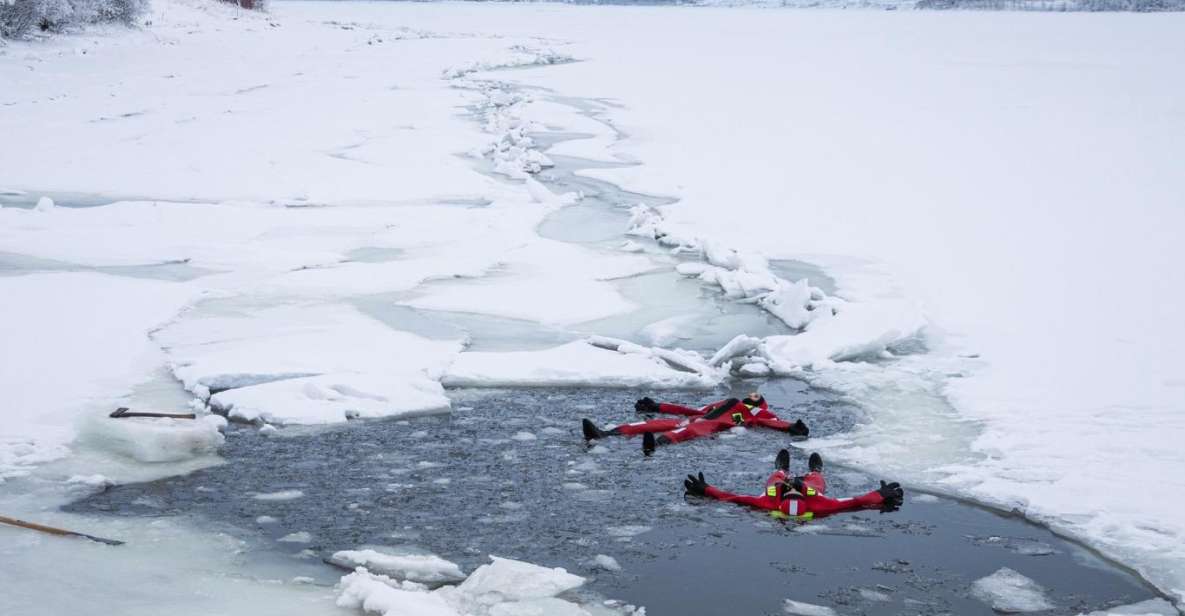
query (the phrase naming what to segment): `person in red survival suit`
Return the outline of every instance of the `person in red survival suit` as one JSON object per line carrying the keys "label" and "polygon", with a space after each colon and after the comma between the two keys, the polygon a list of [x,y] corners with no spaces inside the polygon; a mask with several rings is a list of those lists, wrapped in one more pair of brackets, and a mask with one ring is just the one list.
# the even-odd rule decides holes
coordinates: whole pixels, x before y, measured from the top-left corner
{"label": "person in red survival suit", "polygon": [[801,419],[791,423],[780,419],[770,409],[764,398],[755,391],[742,400],[732,398],[715,402],[699,409],[668,403],[657,403],[648,396],[636,401],[635,408],[639,413],[658,413],[682,416],[681,419],[653,419],[620,425],[606,430],[601,430],[588,418],[581,420],[585,440],[592,440],[614,435],[643,435],[643,450],[648,456],[659,445],[672,444],[708,435],[742,425],[747,427],[760,426],[786,432],[795,436],[808,436],[809,430]]}
{"label": "person in red survival suit", "polygon": [[809,460],[809,471],[806,475],[795,477],[789,476],[789,452],[784,449],[779,452],[775,463],[776,469],[766,482],[765,493],[759,496],[736,495],[707,484],[702,473],[688,476],[684,484],[687,493],[772,511],[797,520],[806,520],[846,511],[870,509],[878,509],[883,512],[896,511],[903,504],[904,493],[898,482],[886,483],[882,480],[880,488],[859,496],[848,498],[833,498],[826,496],[826,482],[822,473],[823,461],[819,453],[812,453]]}

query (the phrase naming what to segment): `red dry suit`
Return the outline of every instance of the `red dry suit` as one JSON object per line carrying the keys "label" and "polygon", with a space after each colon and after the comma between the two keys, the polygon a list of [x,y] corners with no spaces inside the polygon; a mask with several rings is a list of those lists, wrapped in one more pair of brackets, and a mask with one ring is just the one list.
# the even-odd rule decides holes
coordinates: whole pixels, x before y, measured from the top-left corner
{"label": "red dry suit", "polygon": [[676,443],[730,429],[736,426],[752,427],[757,426],[804,435],[806,431],[805,425],[780,420],[770,409],[763,398],[757,403],[730,398],[712,403],[700,409],[696,409],[675,404],[665,403],[658,404],[658,413],[683,416],[683,419],[656,419],[620,425],[610,430],[609,434],[634,435],[657,432],[657,442],[661,444]]}
{"label": "red dry suit", "polygon": [[821,472],[812,472],[802,477],[803,493],[789,490],[784,483],[789,477],[783,470],[777,470],[767,479],[765,493],[760,496],[735,495],[710,485],[705,487],[704,495],[723,501],[778,512],[795,519],[805,520],[841,512],[865,509],[881,509],[885,499],[880,492],[875,490],[857,497],[836,499],[826,496],[826,482]]}

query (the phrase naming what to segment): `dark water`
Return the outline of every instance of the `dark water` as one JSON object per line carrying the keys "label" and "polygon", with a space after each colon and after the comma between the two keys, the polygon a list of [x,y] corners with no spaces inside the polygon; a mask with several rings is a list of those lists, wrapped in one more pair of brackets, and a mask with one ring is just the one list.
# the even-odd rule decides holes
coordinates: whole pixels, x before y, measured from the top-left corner
{"label": "dark water", "polygon": [[[1007,565],[1045,586],[1061,614],[1153,597],[1141,583],[1036,526],[950,501],[910,498],[900,512],[846,514],[800,526],[739,507],[684,497],[680,478],[701,469],[712,483],[741,492],[759,492],[778,448],[792,444],[788,435],[759,430],[660,449],[653,458],[642,457],[637,439],[614,439],[590,450],[579,438],[578,419],[586,415],[604,424],[633,419],[633,391],[577,389],[454,392],[454,414],[401,421],[356,422],[339,428],[286,431],[268,438],[248,427],[232,427],[223,453],[229,464],[157,482],[120,486],[68,506],[69,510],[133,516],[190,515],[198,523],[243,536],[258,554],[287,557],[304,549],[314,558],[368,544],[428,549],[471,570],[492,554],[556,566],[590,577],[589,591],[648,607],[648,614],[780,613],[784,598],[834,606],[843,614],[989,614],[992,610],[966,595],[969,583]],[[764,384],[763,391],[784,416],[803,417],[818,435],[849,429],[860,418],[856,410],[792,379]],[[828,469],[831,493],[836,496],[870,490],[873,478],[833,466]],[[262,502],[253,493],[301,489],[302,499]],[[600,571],[591,562],[598,553],[614,557],[624,570]],[[313,535],[308,544],[274,541],[298,530]],[[329,585],[342,573],[327,566],[318,580]],[[794,469],[802,471],[807,449],[795,449]],[[683,393],[671,398],[694,403],[707,396]],[[257,524],[257,516],[276,517],[276,523]]]}

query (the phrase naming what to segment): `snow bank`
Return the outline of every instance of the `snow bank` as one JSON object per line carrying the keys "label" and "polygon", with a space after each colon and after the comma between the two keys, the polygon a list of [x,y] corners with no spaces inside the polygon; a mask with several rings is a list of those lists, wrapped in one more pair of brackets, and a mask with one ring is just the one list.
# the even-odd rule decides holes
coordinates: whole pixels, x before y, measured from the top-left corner
{"label": "snow bank", "polygon": [[[103,417],[116,408],[130,389],[164,361],[148,337],[149,330],[171,317],[193,296],[193,290],[175,283],[117,278],[93,273],[52,273],[0,278],[4,317],[0,319],[0,384],[7,400],[2,414],[4,429],[0,441],[0,478],[26,472],[31,466],[65,455],[77,432],[77,417]],[[204,424],[194,424],[194,432],[164,432],[148,427],[146,423],[115,424],[110,419],[107,443],[130,455],[161,460],[221,438]],[[154,440],[141,446],[130,432],[142,426],[140,435]]]}
{"label": "snow bank", "polygon": [[1053,609],[1054,605],[1046,598],[1044,589],[1034,581],[1009,568],[1002,568],[991,575],[977,580],[971,586],[971,595],[989,605],[997,612],[1011,613],[1032,612]]}
{"label": "snow bank", "polygon": [[566,386],[638,387],[709,389],[720,383],[728,372],[711,368],[702,358],[691,352],[679,352],[646,347],[599,337],[537,351],[501,352],[462,352],[445,372],[441,383],[449,387]]}
{"label": "snow bank", "polygon": [[429,591],[422,585],[372,573],[363,566],[343,577],[339,585],[338,606],[359,609],[385,616],[408,614],[439,616],[541,616],[545,614],[551,616],[644,615],[645,609],[632,607],[612,608],[597,604],[581,605],[556,596],[584,585],[584,579],[559,568],[551,569],[523,562],[491,556],[492,562],[478,568],[461,584]]}

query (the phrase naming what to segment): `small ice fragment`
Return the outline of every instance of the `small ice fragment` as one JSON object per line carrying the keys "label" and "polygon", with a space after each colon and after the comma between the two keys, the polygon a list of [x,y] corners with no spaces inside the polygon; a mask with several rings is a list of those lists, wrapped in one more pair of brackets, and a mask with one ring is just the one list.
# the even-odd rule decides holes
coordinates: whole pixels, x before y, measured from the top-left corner
{"label": "small ice fragment", "polygon": [[587,489],[587,486],[581,483],[577,482],[564,482],[563,487],[568,490],[578,491]]}
{"label": "small ice fragment", "polygon": [[421,439],[427,437],[429,433],[425,430],[419,430],[408,435],[412,438]]}
{"label": "small ice fragment", "polygon": [[433,483],[439,485],[447,485],[451,483],[451,478],[439,478],[434,480],[433,479]]}
{"label": "small ice fragment", "polygon": [[278,521],[276,517],[265,515],[261,515],[256,518],[256,524],[270,524],[275,523]]}
{"label": "small ice fragment", "polygon": [[622,568],[615,558],[604,554],[599,554],[594,557],[594,565],[599,568],[607,571],[618,572],[622,570]]}
{"label": "small ice fragment", "polygon": [[536,435],[530,432],[526,431],[520,431],[516,433],[510,438],[519,441],[529,441],[537,439]]}
{"label": "small ice fragment", "polygon": [[299,531],[283,536],[277,540],[281,542],[300,543],[308,543],[312,541],[312,537],[311,534],[305,531]]}
{"label": "small ice fragment", "polygon": [[296,489],[291,489],[268,493],[258,493],[253,496],[253,499],[265,501],[281,501],[294,500],[303,497],[304,493],[300,490]]}
{"label": "small ice fragment", "polygon": [[914,493],[910,498],[911,503],[935,503],[939,502],[939,497],[929,494],[920,494]]}
{"label": "small ice fragment", "polygon": [[49,212],[55,208],[55,204],[53,200],[45,195],[39,198],[34,210],[38,212]]}
{"label": "small ice fragment", "polygon": [[552,426],[548,426],[540,430],[540,433],[546,435],[562,435],[567,432],[563,429]]}
{"label": "small ice fragment", "polygon": [[268,436],[279,431],[274,425],[270,424],[265,424],[260,427],[258,431],[261,436]]}
{"label": "small ice fragment", "polygon": [[1045,596],[1043,588],[1031,579],[1009,568],[1005,567],[986,577],[979,579],[972,584],[971,593],[974,597],[991,606],[994,611],[1009,613],[1031,612],[1051,609],[1054,607]]}
{"label": "small ice fragment", "polygon": [[829,607],[791,600],[785,598],[783,606],[784,612],[796,616],[837,616],[837,613]]}
{"label": "small ice fragment", "polygon": [[606,532],[611,536],[620,538],[621,537],[631,537],[642,534],[651,530],[651,527],[642,525],[626,525],[622,526],[612,526],[606,528]]}
{"label": "small ice fragment", "polygon": [[314,578],[306,576],[298,576],[291,579],[290,583],[300,585],[307,585],[315,583]]}
{"label": "small ice fragment", "polygon": [[875,590],[861,588],[857,591],[864,600],[881,602],[890,601],[891,597],[886,593]]}
{"label": "small ice fragment", "polygon": [[72,475],[67,481],[67,483],[85,485],[91,487],[106,489],[116,484],[103,475],[98,474],[92,475]]}

